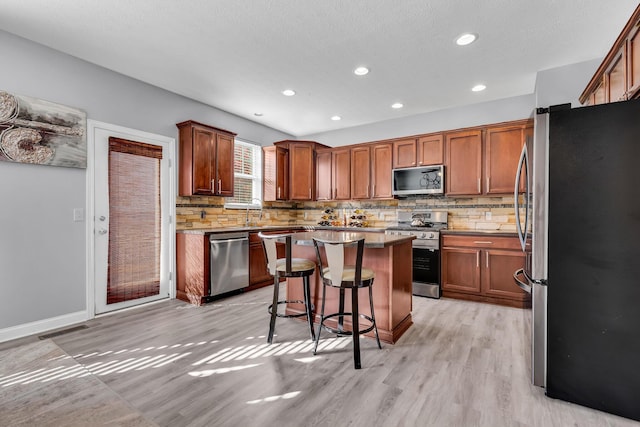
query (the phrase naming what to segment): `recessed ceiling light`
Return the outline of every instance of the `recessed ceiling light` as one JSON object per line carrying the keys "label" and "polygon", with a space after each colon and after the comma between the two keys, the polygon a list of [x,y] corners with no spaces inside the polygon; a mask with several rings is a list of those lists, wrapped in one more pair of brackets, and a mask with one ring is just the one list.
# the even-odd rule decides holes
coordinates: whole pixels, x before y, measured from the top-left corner
{"label": "recessed ceiling light", "polygon": [[468,45],[474,42],[479,37],[475,34],[471,33],[464,33],[457,37],[455,41],[457,45],[463,46]]}
{"label": "recessed ceiling light", "polygon": [[254,115],[258,117],[264,116],[263,115],[263,113],[259,112],[255,112]]}
{"label": "recessed ceiling light", "polygon": [[486,88],[486,86],[482,84],[479,84],[475,86],[470,89],[475,92],[479,92],[485,90]]}
{"label": "recessed ceiling light", "polygon": [[395,103],[391,105],[392,108],[397,109],[403,108],[403,104],[401,103]]}
{"label": "recessed ceiling light", "polygon": [[336,121],[337,121],[341,120],[341,116],[335,115],[331,117],[331,120]]}
{"label": "recessed ceiling light", "polygon": [[363,76],[369,73],[369,69],[367,67],[361,66],[359,67],[358,67],[354,70],[354,74],[358,75],[359,76]]}
{"label": "recessed ceiling light", "polygon": [[291,89],[287,89],[282,91],[282,94],[286,96],[293,96],[297,93],[293,90]]}

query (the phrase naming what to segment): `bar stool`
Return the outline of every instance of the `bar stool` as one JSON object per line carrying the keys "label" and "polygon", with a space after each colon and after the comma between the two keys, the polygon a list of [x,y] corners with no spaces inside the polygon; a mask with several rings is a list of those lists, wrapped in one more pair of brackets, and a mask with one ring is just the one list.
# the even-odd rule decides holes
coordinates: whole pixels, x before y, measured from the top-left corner
{"label": "bar stool", "polygon": [[[267,341],[271,345],[275,329],[276,317],[282,317],[286,318],[307,316],[311,340],[315,340],[315,335],[313,325],[314,318],[312,313],[314,309],[310,295],[310,282],[309,278],[315,271],[316,265],[312,260],[291,257],[291,234],[274,234],[266,235],[261,232],[259,236],[262,240],[268,268],[270,274],[274,275],[274,284],[273,303],[267,308],[270,315],[270,323]],[[304,301],[300,300],[295,300],[279,299],[279,278],[283,278],[295,277],[303,277]],[[305,313],[291,314],[278,313],[278,304],[297,303],[305,305]],[[278,258],[277,251],[277,243],[282,242],[283,238],[285,245],[285,258]]]}
{"label": "bar stool", "polygon": [[[362,268],[362,264],[364,244],[364,238],[338,241],[320,238],[313,238],[318,261],[323,288],[321,308],[321,317],[314,348],[314,354],[316,354],[322,328],[332,333],[340,335],[351,335],[353,339],[354,365],[355,369],[360,369],[361,365],[359,335],[374,331],[378,346],[381,350],[381,345],[375,320],[372,290],[375,275],[372,269]],[[325,315],[326,287],[338,288],[340,292],[338,312]],[[369,299],[371,316],[359,313],[358,304],[358,290],[365,287],[369,289]],[[357,244],[355,265],[348,266],[344,264],[345,246]],[[346,312],[344,305],[345,289],[351,289],[351,312]],[[344,318],[351,315],[352,331],[344,331],[344,319]],[[325,324],[325,320],[338,317],[338,328],[333,328]],[[322,244],[325,248],[327,267],[323,267],[319,248]],[[360,331],[359,320],[361,317],[372,324],[368,327]]]}

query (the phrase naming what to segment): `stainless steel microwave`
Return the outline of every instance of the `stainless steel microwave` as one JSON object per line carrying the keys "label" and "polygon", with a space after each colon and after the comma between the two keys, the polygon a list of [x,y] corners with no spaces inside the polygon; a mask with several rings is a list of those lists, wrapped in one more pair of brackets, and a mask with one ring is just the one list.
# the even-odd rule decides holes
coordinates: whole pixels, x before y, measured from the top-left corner
{"label": "stainless steel microwave", "polygon": [[444,165],[434,165],[418,167],[393,169],[392,180],[393,178],[393,195],[402,196],[424,194],[444,194]]}

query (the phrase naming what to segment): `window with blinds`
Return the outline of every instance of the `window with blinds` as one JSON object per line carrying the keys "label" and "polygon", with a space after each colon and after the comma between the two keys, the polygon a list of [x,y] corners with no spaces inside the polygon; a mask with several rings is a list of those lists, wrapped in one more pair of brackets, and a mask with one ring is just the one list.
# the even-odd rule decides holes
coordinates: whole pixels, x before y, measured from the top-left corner
{"label": "window with blinds", "polygon": [[235,139],[234,166],[234,197],[225,199],[225,207],[232,208],[261,207],[262,193],[262,180],[261,162],[262,150],[260,146]]}
{"label": "window with blinds", "polygon": [[160,276],[161,232],[160,165],[163,147],[111,137],[109,143],[109,238],[107,282],[107,304],[142,298],[159,294]]}

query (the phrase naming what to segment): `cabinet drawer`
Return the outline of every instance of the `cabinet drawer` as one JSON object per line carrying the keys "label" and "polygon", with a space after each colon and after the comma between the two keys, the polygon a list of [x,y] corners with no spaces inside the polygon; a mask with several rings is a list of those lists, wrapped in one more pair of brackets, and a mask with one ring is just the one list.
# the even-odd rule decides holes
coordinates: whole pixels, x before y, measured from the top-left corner
{"label": "cabinet drawer", "polygon": [[521,250],[520,244],[517,237],[494,236],[483,234],[477,235],[443,235],[442,244],[443,247],[466,247],[496,249],[504,249]]}

